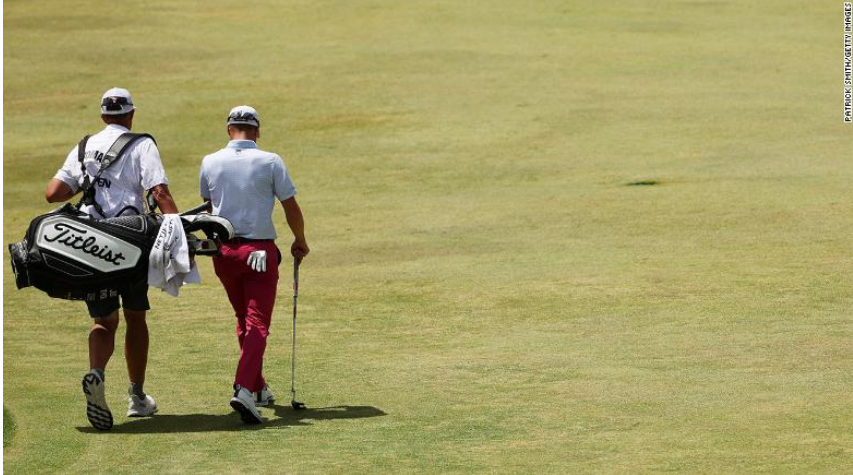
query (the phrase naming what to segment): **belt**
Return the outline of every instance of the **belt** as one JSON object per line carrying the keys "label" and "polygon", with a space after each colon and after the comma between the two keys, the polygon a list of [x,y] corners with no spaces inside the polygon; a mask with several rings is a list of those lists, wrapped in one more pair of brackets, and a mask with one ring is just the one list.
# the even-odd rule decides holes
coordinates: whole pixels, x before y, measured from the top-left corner
{"label": "belt", "polygon": [[230,240],[223,241],[224,243],[233,244],[251,243],[264,242],[273,242],[275,239],[258,239],[239,237],[237,237]]}

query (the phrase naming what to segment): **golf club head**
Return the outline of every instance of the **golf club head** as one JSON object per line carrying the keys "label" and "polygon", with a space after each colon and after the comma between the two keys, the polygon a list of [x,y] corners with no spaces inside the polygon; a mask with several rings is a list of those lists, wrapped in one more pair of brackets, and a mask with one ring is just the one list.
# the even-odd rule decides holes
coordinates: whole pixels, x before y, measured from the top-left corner
{"label": "golf club head", "polygon": [[293,400],[291,402],[291,406],[292,406],[294,410],[304,410],[307,408],[306,407],[304,403]]}

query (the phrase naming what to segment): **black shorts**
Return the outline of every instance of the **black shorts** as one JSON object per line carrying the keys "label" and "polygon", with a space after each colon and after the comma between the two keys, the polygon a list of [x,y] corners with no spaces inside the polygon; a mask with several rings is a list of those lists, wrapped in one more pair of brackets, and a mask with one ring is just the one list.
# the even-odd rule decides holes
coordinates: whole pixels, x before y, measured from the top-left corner
{"label": "black shorts", "polygon": [[[105,299],[94,302],[86,302],[91,318],[103,318],[108,316],[121,307],[126,310],[141,311],[145,311],[150,309],[149,301],[147,296],[148,288],[147,282],[143,282],[142,284],[124,289],[118,291],[118,296]],[[121,299],[121,305],[119,305],[119,295]]]}

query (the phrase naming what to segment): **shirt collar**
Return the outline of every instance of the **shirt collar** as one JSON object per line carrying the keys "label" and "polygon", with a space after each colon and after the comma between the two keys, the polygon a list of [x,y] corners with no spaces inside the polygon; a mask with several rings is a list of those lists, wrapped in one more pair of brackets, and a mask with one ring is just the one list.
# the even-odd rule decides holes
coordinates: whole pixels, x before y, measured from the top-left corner
{"label": "shirt collar", "polygon": [[105,130],[115,130],[123,132],[128,132],[131,131],[127,128],[121,125],[115,124],[107,124]]}
{"label": "shirt collar", "polygon": [[226,147],[231,148],[237,148],[241,149],[252,148],[257,148],[257,144],[251,140],[231,140]]}

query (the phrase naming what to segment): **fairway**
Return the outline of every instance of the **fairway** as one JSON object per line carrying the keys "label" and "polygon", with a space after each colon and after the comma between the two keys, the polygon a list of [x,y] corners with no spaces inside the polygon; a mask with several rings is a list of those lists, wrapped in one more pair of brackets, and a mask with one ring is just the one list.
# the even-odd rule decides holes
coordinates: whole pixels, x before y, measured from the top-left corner
{"label": "fairway", "polygon": [[[55,473],[843,473],[853,467],[853,212],[853,126],[842,123],[842,1],[437,1],[74,2],[6,0],[4,8],[3,289],[3,389],[5,474]],[[198,173],[202,157],[226,145],[225,120],[231,106],[252,104],[263,118],[259,146],[282,155],[297,187],[312,251],[300,268],[297,390],[308,411],[290,409],[291,261],[285,256],[264,369],[280,406],[260,410],[266,424],[247,428],[228,405],[238,355],[233,312],[208,258],[198,257],[203,284],[184,287],[178,299],[150,289],[151,348],[145,387],[161,407],[155,418],[126,419],[127,375],[123,353],[124,321],[106,374],[107,396],[116,419],[112,432],[98,432],[88,425],[79,379],[89,370],[86,343],[90,321],[83,303],[51,299],[35,289],[16,290],[6,246],[21,239],[31,218],[55,208],[44,201],[44,187],[81,136],[101,130],[98,107],[102,92],[113,86],[129,88],[138,108],[133,130],[156,136],[175,201],[182,210],[199,204]],[[277,244],[283,251],[291,245],[282,210],[276,209]]]}

